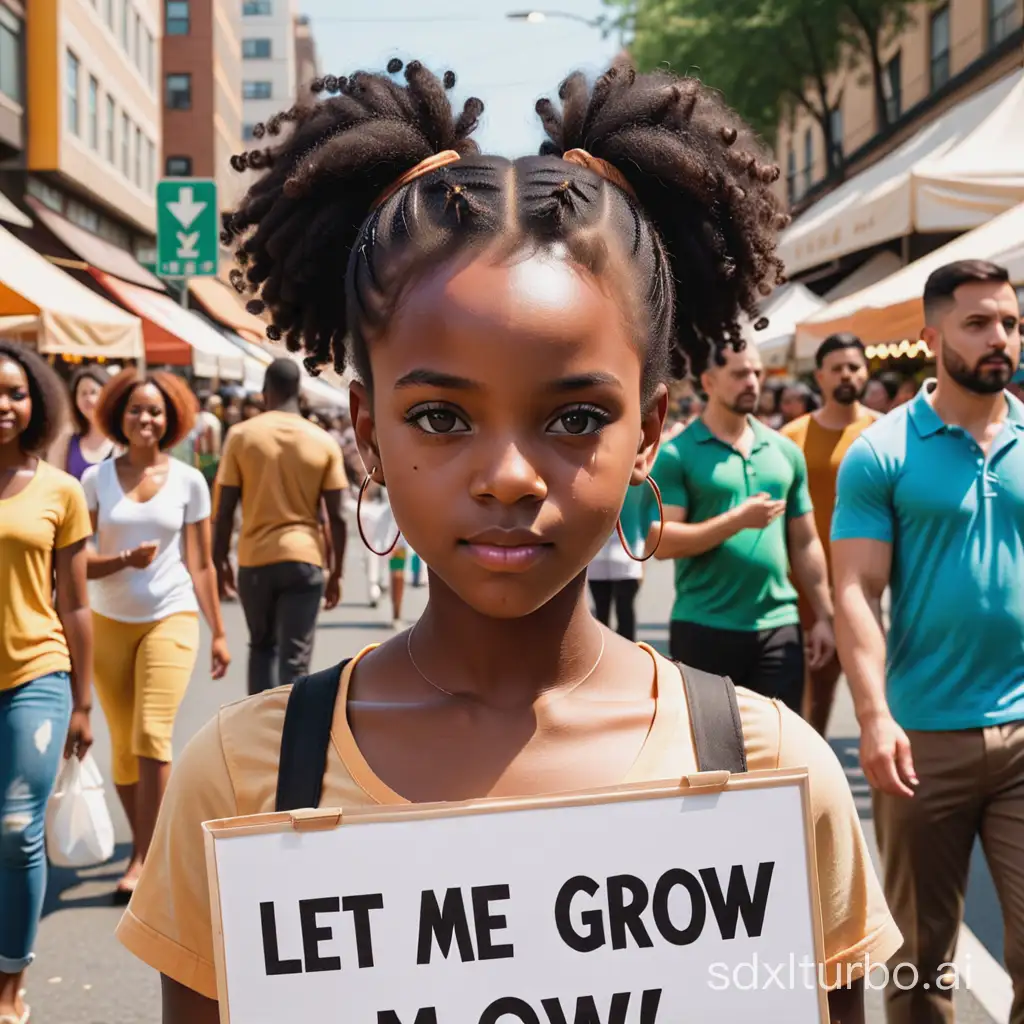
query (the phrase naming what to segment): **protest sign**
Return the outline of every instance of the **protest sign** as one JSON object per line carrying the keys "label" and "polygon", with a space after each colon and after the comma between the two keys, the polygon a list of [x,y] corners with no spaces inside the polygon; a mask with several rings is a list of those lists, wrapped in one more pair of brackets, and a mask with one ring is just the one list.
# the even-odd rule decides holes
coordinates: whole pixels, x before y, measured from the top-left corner
{"label": "protest sign", "polygon": [[510,1024],[825,1024],[828,1004],[814,967],[824,959],[805,771],[780,770],[729,777],[727,773],[703,773],[677,783],[633,786],[564,797],[269,814],[206,823],[220,1005],[223,1024]]}

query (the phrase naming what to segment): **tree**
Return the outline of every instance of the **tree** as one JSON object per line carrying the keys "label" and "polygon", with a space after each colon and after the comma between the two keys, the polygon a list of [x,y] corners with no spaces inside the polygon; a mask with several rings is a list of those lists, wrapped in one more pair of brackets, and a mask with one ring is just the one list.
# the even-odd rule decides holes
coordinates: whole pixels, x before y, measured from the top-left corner
{"label": "tree", "polygon": [[[870,65],[874,94],[877,126],[881,129],[891,124],[884,80],[884,67],[881,57],[882,51],[889,41],[913,23],[913,15],[908,0],[842,0],[844,27],[844,41],[852,55],[865,57]],[[939,0],[925,0],[927,7],[935,6]]]}
{"label": "tree", "polygon": [[843,31],[831,0],[608,0],[618,6],[632,38],[630,51],[641,68],[671,67],[678,74],[692,74],[719,91],[757,132],[773,140],[781,114],[800,106],[807,110],[819,125],[825,140],[829,171],[835,171],[840,150],[832,136],[836,97],[830,94],[830,74],[840,66]]}
{"label": "tree", "polygon": [[763,136],[774,140],[780,117],[801,107],[820,125],[830,176],[843,173],[842,140],[833,138],[834,116],[842,97],[841,73],[864,60],[870,65],[880,128],[889,124],[881,56],[886,43],[912,20],[911,0],[605,0],[618,11],[618,23],[632,35],[631,53],[643,69],[668,66],[679,74],[694,74],[723,93],[728,102]]}

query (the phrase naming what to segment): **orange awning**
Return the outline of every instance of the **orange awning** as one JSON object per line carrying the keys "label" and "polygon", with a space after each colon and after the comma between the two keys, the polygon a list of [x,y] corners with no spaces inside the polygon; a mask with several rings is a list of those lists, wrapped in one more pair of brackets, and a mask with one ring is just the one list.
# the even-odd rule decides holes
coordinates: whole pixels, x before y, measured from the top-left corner
{"label": "orange awning", "polygon": [[147,363],[160,365],[190,366],[199,377],[241,380],[244,376],[243,356],[240,350],[201,318],[183,308],[167,295],[143,288],[90,267],[90,272],[102,286],[142,319]]}
{"label": "orange awning", "polygon": [[246,310],[240,296],[234,291],[233,287],[214,277],[192,278],[189,282],[189,290],[208,315],[220,323],[234,331],[246,340],[261,346],[266,344],[266,331],[267,323]]}

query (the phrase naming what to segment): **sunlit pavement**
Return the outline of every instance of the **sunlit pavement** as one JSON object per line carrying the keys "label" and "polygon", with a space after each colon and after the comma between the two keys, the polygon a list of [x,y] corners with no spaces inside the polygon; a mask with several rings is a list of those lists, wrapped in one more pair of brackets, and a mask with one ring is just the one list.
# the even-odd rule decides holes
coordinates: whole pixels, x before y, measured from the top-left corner
{"label": "sunlit pavement", "polygon": [[[156,975],[122,949],[112,935],[121,911],[112,905],[111,893],[124,859],[83,872],[53,870],[37,948],[38,959],[28,973],[28,994],[35,1024],[160,1024],[159,985]],[[999,964],[1002,956],[1001,921],[990,879],[979,855],[972,871],[967,918],[972,930],[960,941],[974,994],[957,992],[958,1021],[962,1024],[1004,1024],[1008,1014],[1008,981]],[[344,602],[339,609],[320,618],[313,668],[323,668],[390,634],[390,608],[386,594],[378,609],[368,608],[362,553],[357,538],[350,551]],[[212,683],[205,672],[208,661],[207,638],[177,723],[175,745],[177,750],[223,704],[245,695],[246,630],[239,605],[228,604],[224,611],[234,661],[226,679]],[[670,565],[649,562],[639,602],[640,638],[667,650],[667,618],[671,605],[672,583]],[[873,850],[874,842],[868,791],[857,763],[857,729],[847,691],[843,690],[832,723],[831,740],[845,767]],[[101,713],[96,712],[96,756],[105,775],[109,776],[109,744]],[[414,619],[425,603],[426,588],[406,588],[405,618]],[[111,791],[112,808],[118,828],[118,857],[127,856],[125,823]],[[882,1023],[881,993],[869,993],[869,1022]]]}

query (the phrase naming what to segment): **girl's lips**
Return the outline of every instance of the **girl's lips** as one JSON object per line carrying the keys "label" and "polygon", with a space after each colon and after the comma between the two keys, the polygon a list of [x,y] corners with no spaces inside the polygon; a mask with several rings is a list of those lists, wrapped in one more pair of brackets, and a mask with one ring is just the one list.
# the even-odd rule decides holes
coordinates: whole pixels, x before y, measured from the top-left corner
{"label": "girl's lips", "polygon": [[503,545],[475,542],[463,542],[462,545],[473,560],[483,568],[493,571],[513,573],[522,572],[532,568],[546,553],[550,549],[550,545],[541,543],[510,545]]}

